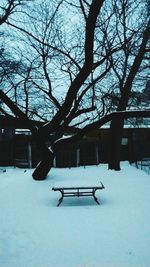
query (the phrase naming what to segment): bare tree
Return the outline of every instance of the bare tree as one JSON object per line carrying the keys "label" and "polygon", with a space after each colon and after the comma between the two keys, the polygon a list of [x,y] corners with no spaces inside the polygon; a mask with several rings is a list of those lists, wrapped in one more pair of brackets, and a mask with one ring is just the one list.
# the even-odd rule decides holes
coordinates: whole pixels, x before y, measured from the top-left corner
{"label": "bare tree", "polygon": [[[108,19],[99,18],[104,21],[100,29],[104,34],[106,38],[105,41],[105,48],[107,52],[111,51],[113,46],[117,43],[122,49],[110,55],[109,59],[112,67],[109,73],[109,80],[106,86],[110,89],[105,91],[103,98],[104,102],[108,107],[108,111],[118,111],[130,109],[130,100],[132,96],[132,91],[140,91],[142,86],[144,89],[148,74],[146,70],[149,66],[147,58],[148,54],[149,30],[150,25],[149,24],[148,9],[145,1],[141,3],[140,1],[125,0],[115,1],[115,0],[110,3],[109,1],[105,7],[105,12],[109,14]],[[122,129],[124,124],[124,120],[113,120],[110,127],[109,162],[109,168],[111,169],[120,170],[120,151],[121,145]],[[145,78],[141,80],[141,76]]]}
{"label": "bare tree", "polygon": [[[26,6],[30,1],[26,0],[2,0],[0,4],[0,27],[1,25],[0,32],[0,89],[5,91],[5,87],[7,92],[13,87],[15,97],[16,93],[14,84],[15,76],[20,75],[20,74],[23,70],[23,65],[21,61],[21,57],[20,59],[17,54],[17,57],[15,49],[11,49],[10,40],[11,39],[10,34],[6,33],[7,31],[6,23],[10,18],[17,15],[18,14],[23,12],[22,8]],[[5,113],[5,112],[1,104],[1,113]]]}
{"label": "bare tree", "polygon": [[[64,58],[64,66],[67,65],[67,68],[73,62],[75,66],[75,70],[69,70],[68,72],[70,76],[70,83],[69,88],[65,97],[64,101],[58,102],[57,98],[53,94],[49,73],[47,69],[48,65],[47,66],[48,55],[46,51],[47,47],[45,49],[45,41],[40,40],[41,45],[40,48],[40,55],[42,59],[42,65],[48,88],[45,92],[49,96],[50,100],[56,107],[56,111],[51,121],[38,130],[36,137],[37,145],[41,153],[43,160],[38,166],[37,170],[34,173],[34,177],[37,177],[36,172],[38,176],[43,177],[48,172],[52,164],[54,156],[54,152],[48,150],[44,144],[49,134],[55,134],[57,138],[62,136],[64,131],[65,127],[69,125],[72,120],[84,114],[89,112],[94,109],[93,102],[91,101],[90,105],[85,108],[80,108],[80,104],[84,96],[88,89],[83,89],[79,92],[82,86],[92,71],[101,64],[107,59],[106,57],[101,61],[93,62],[94,40],[94,33],[96,22],[97,17],[99,14],[101,6],[102,8],[103,1],[93,1],[89,8],[89,14],[86,20],[85,38],[84,43],[84,55],[81,55],[83,59],[80,66],[67,50],[65,51],[62,46],[60,50],[60,48],[54,47],[50,44],[47,44],[48,48],[60,55]],[[101,74],[101,76],[104,76],[108,69],[105,69]],[[29,36],[33,38],[30,33]],[[73,72],[76,72],[76,77],[75,75]],[[37,37],[33,39],[37,40]],[[63,68],[62,64],[60,68]],[[44,169],[44,175],[42,173]],[[71,76],[74,75],[75,77]]]}
{"label": "bare tree", "polygon": [[[34,179],[44,179],[52,166],[54,157],[63,144],[74,142],[80,138],[90,130],[100,126],[108,121],[119,117],[129,117],[142,115],[149,116],[149,112],[125,113],[119,113],[113,115],[101,116],[106,114],[103,98],[97,95],[102,84],[107,84],[107,76],[114,65],[112,61],[112,56],[123,49],[125,45],[129,42],[129,38],[121,42],[115,41],[110,46],[106,32],[102,30],[104,22],[100,20],[104,11],[105,22],[108,26],[112,23],[111,19],[114,12],[113,10],[106,15],[105,10],[105,0],[81,1],[77,2],[61,1],[56,1],[55,10],[50,11],[46,8],[42,15],[41,19],[36,20],[34,12],[29,14],[32,21],[32,28],[23,27],[23,23],[18,24],[12,19],[7,21],[7,25],[14,28],[19,32],[23,33],[24,38],[28,37],[28,42],[31,54],[24,55],[24,59],[28,66],[22,80],[16,88],[23,86],[24,104],[19,103],[12,101],[9,93],[0,92],[0,98],[16,117],[29,127],[33,135],[41,155],[41,161],[36,168],[33,174]],[[29,112],[31,92],[39,92],[39,102],[42,103],[42,98],[47,101],[48,105],[47,109],[52,109],[48,116],[35,110],[36,115],[48,121],[41,127],[29,119],[34,112],[34,108]],[[63,11],[68,13],[68,7],[71,13],[70,20],[72,19],[71,25],[75,25],[76,32],[71,26],[72,34],[67,34],[72,37],[65,38],[67,31],[71,32],[67,25],[61,24],[58,18],[62,11],[60,7],[63,7]],[[71,137],[66,139],[61,139],[66,130],[73,126],[79,126],[78,133]],[[46,140],[51,133],[54,137],[50,149],[46,145]],[[79,9],[81,16],[75,18],[71,15],[74,9]],[[56,88],[63,86],[63,94],[60,95]],[[113,37],[109,31],[109,36],[113,41]],[[61,20],[66,22],[66,17]]]}
{"label": "bare tree", "polygon": [[[122,14],[122,19],[121,19],[123,30],[123,37],[119,40],[124,43],[123,53],[120,58],[121,62],[118,61],[116,65],[112,62],[114,74],[118,80],[119,94],[117,106],[117,111],[122,111],[130,108],[130,102],[129,102],[131,95],[131,91],[137,86],[138,76],[140,72],[140,68],[144,62],[144,58],[148,51],[147,47],[149,39],[150,23],[145,15],[145,21],[143,18],[143,25],[139,25],[134,31],[130,26],[128,19],[128,12],[132,13],[131,12],[132,1],[122,1],[122,6],[121,10]],[[110,149],[109,168],[111,169],[120,170],[120,157],[121,145],[122,131],[124,123],[124,120],[112,120],[110,128]],[[129,35],[130,31],[130,43],[125,42]],[[111,59],[113,62],[113,55]]]}

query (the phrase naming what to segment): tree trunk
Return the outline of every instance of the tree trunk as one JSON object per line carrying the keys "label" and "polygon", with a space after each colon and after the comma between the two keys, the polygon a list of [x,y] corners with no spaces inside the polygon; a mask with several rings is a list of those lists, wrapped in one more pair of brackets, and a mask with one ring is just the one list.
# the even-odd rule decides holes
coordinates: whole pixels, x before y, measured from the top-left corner
{"label": "tree trunk", "polygon": [[46,177],[50,170],[53,165],[54,153],[53,154],[50,150],[49,153],[49,155],[48,155],[43,159],[38,164],[34,171],[32,175],[33,179],[38,180],[42,180],[46,179]]}
{"label": "tree trunk", "polygon": [[48,173],[53,165],[53,161],[55,154],[52,149],[47,147],[45,143],[44,137],[38,133],[34,135],[33,136],[33,137],[36,142],[37,149],[39,150],[41,156],[41,160],[36,167],[32,175],[33,179],[38,180],[42,180],[46,179],[46,177]]}
{"label": "tree trunk", "polygon": [[121,143],[122,135],[123,125],[124,121],[123,120],[119,120],[113,119],[115,120],[112,120],[110,127],[109,151],[109,156],[108,167],[109,169],[120,170],[120,163],[121,147]]}

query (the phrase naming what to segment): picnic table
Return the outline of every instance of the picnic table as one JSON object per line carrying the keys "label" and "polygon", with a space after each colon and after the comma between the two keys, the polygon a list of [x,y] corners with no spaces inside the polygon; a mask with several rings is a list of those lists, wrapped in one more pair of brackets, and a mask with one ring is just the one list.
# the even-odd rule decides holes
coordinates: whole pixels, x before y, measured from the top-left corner
{"label": "picnic table", "polygon": [[52,190],[55,191],[59,191],[61,194],[61,196],[58,202],[57,206],[59,206],[62,202],[65,196],[66,197],[87,197],[92,196],[97,204],[99,205],[100,204],[95,194],[97,190],[101,190],[105,188],[101,181],[100,184],[101,185],[93,186],[83,186],[67,187],[53,187]]}

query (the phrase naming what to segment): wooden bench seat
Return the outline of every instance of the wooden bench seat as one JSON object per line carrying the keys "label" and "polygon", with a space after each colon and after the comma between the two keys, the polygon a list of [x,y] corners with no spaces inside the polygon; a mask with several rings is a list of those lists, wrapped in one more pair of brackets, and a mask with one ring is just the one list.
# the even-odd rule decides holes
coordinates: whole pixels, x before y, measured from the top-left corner
{"label": "wooden bench seat", "polygon": [[81,186],[73,187],[53,187],[52,190],[55,191],[59,191],[61,194],[61,196],[58,202],[57,206],[59,206],[62,202],[64,197],[85,197],[92,196],[98,205],[99,204],[100,204],[98,200],[95,195],[95,194],[97,190],[101,190],[104,189],[104,184],[103,186],[102,182],[100,186],[86,186],[88,187],[83,186],[79,187]]}

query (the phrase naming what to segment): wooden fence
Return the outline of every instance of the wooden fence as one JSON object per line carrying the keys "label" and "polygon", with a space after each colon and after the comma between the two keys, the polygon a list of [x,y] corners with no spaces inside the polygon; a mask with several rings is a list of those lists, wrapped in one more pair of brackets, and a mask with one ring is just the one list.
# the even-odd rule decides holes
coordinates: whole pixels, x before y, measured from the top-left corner
{"label": "wooden fence", "polygon": [[[54,167],[72,167],[90,165],[96,165],[100,163],[108,163],[109,151],[108,147],[109,141],[109,129],[102,129],[90,133],[89,135],[83,138],[80,142],[64,147],[60,150],[57,153],[53,163]],[[14,134],[6,136],[10,138],[4,138],[0,138],[0,166],[16,166],[26,168],[30,168],[35,167],[40,160],[40,155],[36,148],[36,145],[32,139],[31,135],[23,134]],[[150,129],[124,129],[122,141],[121,152],[121,160],[127,160],[131,162],[135,162],[143,158],[150,157]],[[47,144],[49,145],[49,141]]]}

